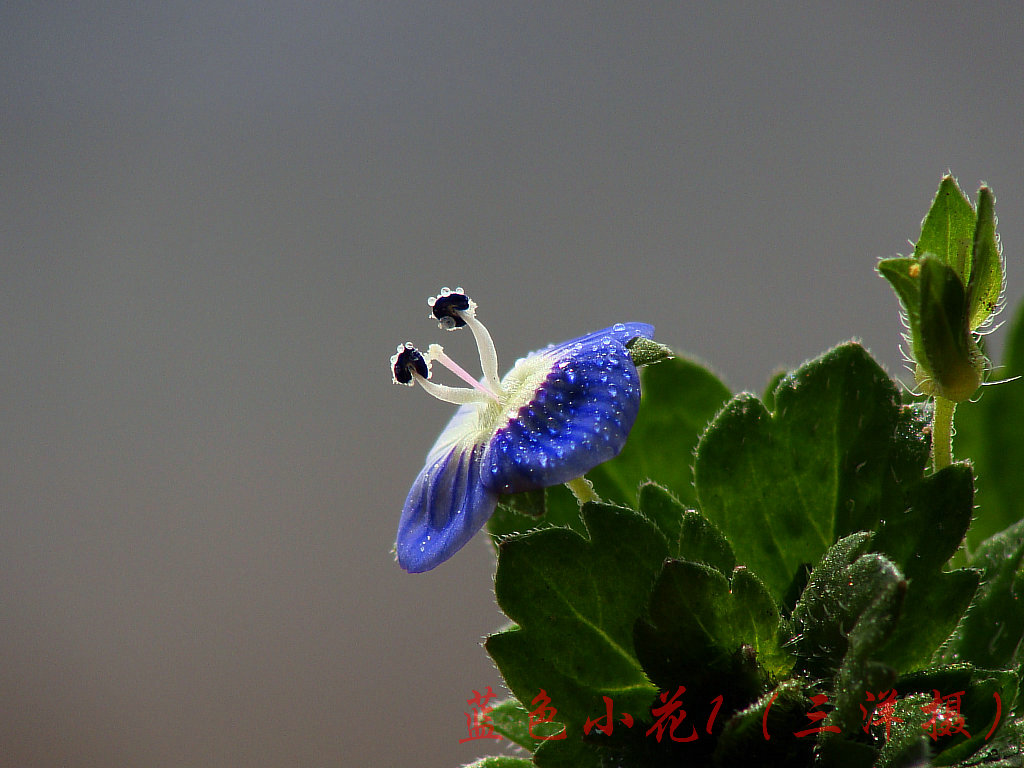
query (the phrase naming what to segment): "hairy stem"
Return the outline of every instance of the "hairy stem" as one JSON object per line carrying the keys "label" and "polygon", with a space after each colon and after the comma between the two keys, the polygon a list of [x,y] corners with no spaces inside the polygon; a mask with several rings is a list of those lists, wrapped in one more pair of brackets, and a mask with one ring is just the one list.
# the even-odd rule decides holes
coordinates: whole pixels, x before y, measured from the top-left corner
{"label": "hairy stem", "polygon": [[932,468],[934,473],[952,464],[952,441],[954,414],[956,406],[955,402],[937,395],[934,404],[932,432]]}
{"label": "hairy stem", "polygon": [[581,476],[570,481],[565,484],[576,498],[580,506],[589,502],[600,502],[601,498],[597,494],[594,489],[593,484],[587,479]]}

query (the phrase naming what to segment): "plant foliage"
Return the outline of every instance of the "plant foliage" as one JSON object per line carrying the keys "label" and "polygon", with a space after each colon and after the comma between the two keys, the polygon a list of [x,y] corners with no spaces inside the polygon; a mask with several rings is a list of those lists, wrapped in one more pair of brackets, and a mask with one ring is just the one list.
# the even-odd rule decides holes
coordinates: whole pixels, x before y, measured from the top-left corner
{"label": "plant foliage", "polygon": [[[1000,306],[1003,274],[991,192],[983,187],[973,207],[950,177],[943,179],[912,255],[879,262],[901,303],[922,398],[909,400],[862,346],[846,342],[774,379],[764,398],[730,392],[707,368],[680,356],[644,368],[641,411],[624,452],[588,475],[602,501],[580,505],[563,486],[503,498],[489,525],[497,547],[496,598],[511,624],[484,643],[513,696],[489,713],[494,728],[530,756],[483,758],[476,766],[732,766],[1021,766],[1024,761],[1024,520],[1024,380],[1001,383],[961,408],[956,450],[962,461],[930,461],[938,399],[966,400],[991,368],[976,333]],[[1004,374],[1024,374],[1024,315],[1021,310],[1012,326]]]}

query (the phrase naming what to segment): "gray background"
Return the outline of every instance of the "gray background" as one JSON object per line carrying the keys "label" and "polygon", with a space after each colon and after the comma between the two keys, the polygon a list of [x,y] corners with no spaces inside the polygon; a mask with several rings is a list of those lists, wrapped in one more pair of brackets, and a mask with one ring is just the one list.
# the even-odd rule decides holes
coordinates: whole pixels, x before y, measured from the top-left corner
{"label": "gray background", "polygon": [[399,341],[440,342],[475,371],[471,339],[442,336],[426,318],[425,298],[445,284],[466,286],[496,338],[504,367],[528,350],[622,320],[650,320],[662,340],[709,361],[734,388],[760,388],[775,366],[795,364],[850,336],[860,337],[890,370],[902,373],[896,300],[872,269],[877,258],[905,252],[943,172],[952,168],[972,197],[981,179],[994,186],[1014,305],[1022,295],[1024,226],[1024,52],[1019,3],[977,9],[938,4],[702,5],[387,3],[206,3],[3,3],[0,7],[0,330],[0,762],[5,766],[455,766],[489,750],[491,744],[464,743],[466,698],[499,680],[478,642],[503,622],[490,594],[493,560],[482,536],[434,573],[409,577],[388,553],[403,498],[451,407],[390,384],[386,361]]}

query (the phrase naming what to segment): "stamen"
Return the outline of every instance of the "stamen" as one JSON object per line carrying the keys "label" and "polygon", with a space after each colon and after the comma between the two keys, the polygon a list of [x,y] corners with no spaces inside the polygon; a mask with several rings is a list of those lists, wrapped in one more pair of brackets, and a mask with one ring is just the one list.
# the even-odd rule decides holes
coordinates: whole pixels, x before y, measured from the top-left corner
{"label": "stamen", "polygon": [[478,348],[478,353],[484,378],[492,393],[503,393],[498,368],[497,353],[492,339],[486,328],[475,316],[476,304],[459,287],[454,291],[445,286],[437,296],[429,299],[427,303],[432,309],[432,313],[442,329],[451,331],[468,325],[473,334]]}
{"label": "stamen", "polygon": [[438,384],[429,380],[413,372],[413,378],[427,393],[440,400],[459,405],[470,403],[486,403],[491,395],[484,394],[473,389],[467,389]]}
{"label": "stamen", "polygon": [[503,392],[498,371],[498,363],[496,350],[492,339],[486,328],[475,316],[475,305],[471,303],[470,311],[459,311],[460,315],[473,334],[477,345],[481,367],[487,385],[495,392]]}
{"label": "stamen", "polygon": [[410,341],[397,347],[397,353],[390,359],[394,383],[412,386],[416,383],[435,398],[451,403],[461,405],[469,403],[485,403],[496,396],[474,381],[471,381],[477,389],[466,389],[437,384],[428,380],[431,374],[430,369],[430,361],[437,358],[447,367],[453,370],[457,368],[470,381],[470,376],[447,357],[438,345],[432,345],[425,357]]}
{"label": "stamen", "polygon": [[500,403],[499,395],[482,384],[460,366],[446,354],[441,346],[433,343],[428,349],[428,357],[439,362],[475,389]]}

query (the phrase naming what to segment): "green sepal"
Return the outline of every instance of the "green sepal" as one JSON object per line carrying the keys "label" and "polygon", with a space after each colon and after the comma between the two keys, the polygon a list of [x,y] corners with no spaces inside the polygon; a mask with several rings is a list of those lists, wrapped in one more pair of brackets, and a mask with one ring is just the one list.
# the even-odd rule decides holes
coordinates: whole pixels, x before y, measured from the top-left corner
{"label": "green sepal", "polygon": [[941,263],[935,256],[927,255],[920,260],[920,349],[915,351],[918,367],[915,374],[919,388],[926,393],[939,395],[953,402],[961,402],[971,397],[980,386],[985,365],[985,359],[973,337],[968,324],[967,294],[963,283],[953,268]]}
{"label": "green sepal", "polygon": [[968,282],[971,271],[971,258],[974,240],[976,216],[975,211],[951,175],[946,175],[941,181],[935,197],[922,223],[921,232],[914,250],[914,257],[920,259],[926,254],[933,254],[944,264],[952,268],[965,286]]}
{"label": "green sepal", "polygon": [[629,351],[635,366],[640,367],[659,363],[674,357],[674,353],[670,347],[639,335],[627,342],[625,346]]}
{"label": "green sepal", "polygon": [[907,329],[905,337],[910,345],[910,354],[914,360],[922,359],[924,354],[921,336],[921,301],[920,266],[916,258],[906,257],[898,257],[880,260],[876,267],[880,275],[888,281],[896,293],[901,305]]}
{"label": "green sepal", "polygon": [[972,263],[967,292],[969,299],[968,313],[970,330],[974,331],[981,327],[999,311],[1005,284],[1004,267],[997,235],[994,207],[995,199],[991,190],[983,185],[978,191],[977,212],[977,220],[974,232]]}
{"label": "green sepal", "polygon": [[1004,268],[995,227],[994,197],[990,189],[984,186],[979,190],[977,211],[967,200],[952,177],[945,176],[925,220],[912,257],[881,260],[876,268],[897,293],[905,316],[918,388],[926,394],[942,396],[956,403],[970,398],[980,385],[987,362],[973,332],[987,323],[1000,307],[1004,284]]}

